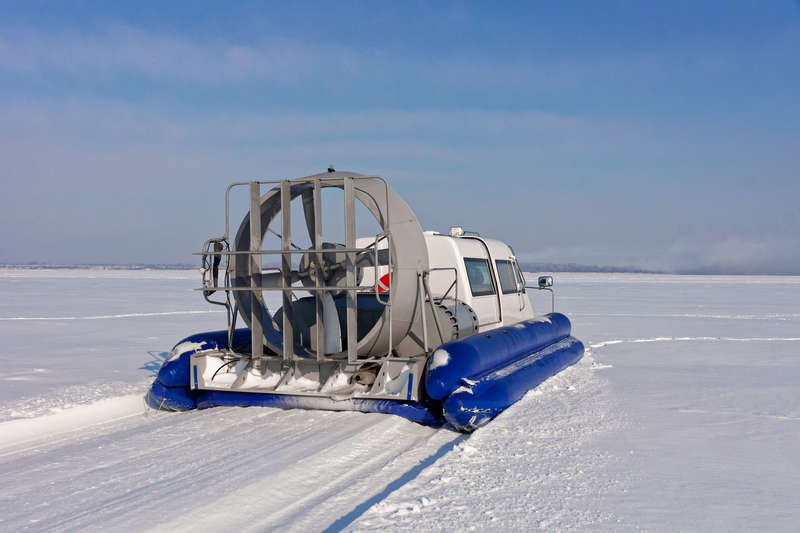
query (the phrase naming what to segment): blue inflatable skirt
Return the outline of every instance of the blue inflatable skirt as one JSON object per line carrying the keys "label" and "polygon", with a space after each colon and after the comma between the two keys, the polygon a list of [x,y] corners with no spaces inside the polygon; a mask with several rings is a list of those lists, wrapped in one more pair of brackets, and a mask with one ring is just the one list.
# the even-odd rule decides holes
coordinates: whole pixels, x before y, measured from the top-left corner
{"label": "blue inflatable skirt", "polygon": [[[444,344],[429,357],[425,373],[423,398],[420,402],[377,399],[335,400],[328,398],[278,394],[191,389],[189,371],[190,355],[200,350],[227,348],[227,330],[194,335],[178,343],[162,366],[146,397],[148,404],[154,408],[179,411],[217,406],[261,406],[342,411],[346,410],[395,414],[424,425],[439,426],[445,423],[460,431],[470,432],[484,425],[546,379],[578,361],[583,356],[584,346],[580,341],[570,336],[571,325],[567,317],[557,312]],[[235,330],[233,338],[234,350],[249,351],[250,329]]]}

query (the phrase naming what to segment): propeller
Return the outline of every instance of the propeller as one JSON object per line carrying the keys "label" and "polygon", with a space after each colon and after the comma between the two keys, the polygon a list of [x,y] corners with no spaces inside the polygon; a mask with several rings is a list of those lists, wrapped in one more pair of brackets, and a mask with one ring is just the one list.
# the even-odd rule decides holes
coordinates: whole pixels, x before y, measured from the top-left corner
{"label": "propeller", "polygon": [[314,198],[314,188],[305,188],[301,194],[303,206],[304,215],[306,222],[306,226],[309,236],[310,242],[315,243],[315,229],[316,225],[315,221]]}
{"label": "propeller", "polygon": [[[264,273],[261,276],[261,286],[265,288],[278,288],[282,287],[282,280],[283,274],[279,271]],[[291,282],[292,284],[302,279],[300,274],[296,271],[291,271]]]}
{"label": "propeller", "polygon": [[[320,256],[315,253],[302,254],[297,270],[291,271],[291,285],[299,281],[306,287],[316,287],[317,276],[321,276],[321,285],[334,286],[346,284],[346,271],[347,253],[337,250],[346,246],[339,243],[322,242],[320,247],[325,250],[321,255],[322,264],[318,264]],[[334,290],[317,291],[317,296],[321,298],[324,330],[323,348],[325,355],[342,352],[342,335],[339,317],[334,298]],[[316,235],[316,219],[313,188],[309,187],[301,192],[302,203],[307,232],[311,242],[315,243]],[[375,249],[369,249],[358,253],[356,258],[357,274],[357,284],[361,282],[362,275],[361,268],[375,266]],[[283,274],[279,271],[261,274],[262,287],[278,288],[283,286]],[[388,265],[389,251],[381,248],[378,252],[378,265]],[[291,243],[293,248],[300,250],[295,244]],[[268,228],[273,234],[280,235]],[[295,318],[290,314],[290,320]],[[314,249],[313,244],[309,249]]]}
{"label": "propeller", "polygon": [[333,297],[329,291],[323,291],[322,296],[323,315],[324,337],[324,353],[327,354],[337,353],[342,351],[342,341],[341,326],[339,321],[338,314]]}
{"label": "propeller", "polygon": [[[322,301],[324,335],[323,348],[326,355],[342,351],[341,327],[333,296],[330,291],[319,291],[316,296]],[[324,252],[322,256],[322,265],[317,265],[318,259],[317,254],[307,254],[302,257],[300,263],[300,272],[305,274],[302,278],[303,284],[307,286],[316,286],[316,276],[321,275],[323,284],[328,284],[335,278],[336,270],[340,270],[339,258],[335,252]],[[314,205],[314,188],[306,188],[301,194],[306,227],[310,241],[315,244],[316,238],[316,221]],[[321,248],[335,248],[341,246],[333,243],[321,243]]]}

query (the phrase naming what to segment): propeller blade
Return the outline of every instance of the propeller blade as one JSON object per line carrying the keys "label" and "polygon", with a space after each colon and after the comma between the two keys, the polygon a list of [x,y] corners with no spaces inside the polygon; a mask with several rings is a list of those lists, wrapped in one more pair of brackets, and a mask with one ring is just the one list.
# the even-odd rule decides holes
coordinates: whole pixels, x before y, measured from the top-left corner
{"label": "propeller blade", "polygon": [[[372,266],[374,266],[374,250],[369,250],[371,251],[361,253],[355,264],[361,268]],[[378,266],[388,266],[389,262],[389,251],[386,249],[378,249]]]}
{"label": "propeller blade", "polygon": [[314,188],[306,188],[301,194],[306,225],[310,241],[313,244],[315,240],[315,221],[314,198]]}
{"label": "propeller blade", "polygon": [[[264,288],[278,288],[282,287],[282,273],[279,271],[272,272],[261,274],[261,286]],[[291,274],[291,280],[293,284],[300,279],[300,276],[293,270]]]}
{"label": "propeller blade", "polygon": [[342,351],[341,326],[339,320],[338,314],[334,300],[330,292],[324,291],[322,295],[324,335],[324,350],[325,354],[338,353]]}

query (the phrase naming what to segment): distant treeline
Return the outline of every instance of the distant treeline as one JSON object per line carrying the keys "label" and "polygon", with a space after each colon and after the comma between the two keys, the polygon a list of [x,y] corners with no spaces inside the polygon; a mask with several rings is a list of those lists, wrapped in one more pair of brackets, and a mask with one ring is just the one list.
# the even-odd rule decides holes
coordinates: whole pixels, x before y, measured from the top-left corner
{"label": "distant treeline", "polygon": [[0,264],[0,268],[11,269],[29,269],[33,270],[40,269],[82,269],[105,270],[181,270],[196,269],[200,266],[182,263],[176,264],[51,264],[40,262],[30,262],[19,264]]}
{"label": "distant treeline", "polygon": [[530,272],[579,272],[602,273],[633,273],[656,274],[665,274],[665,271],[651,270],[627,266],[609,266],[585,265],[574,263],[547,263],[541,262],[527,263],[521,262],[520,266],[523,271]]}
{"label": "distant treeline", "polygon": [[[85,269],[108,270],[181,270],[196,269],[200,266],[184,263],[170,264],[92,264],[52,264],[41,262],[29,262],[20,264],[0,264],[0,268],[31,269]],[[584,272],[607,273],[644,273],[661,274],[666,272],[630,267],[587,265],[572,263],[546,263],[536,262],[534,263],[519,263],[522,270],[528,272]],[[268,265],[265,261],[263,268],[281,268],[278,263]]]}
{"label": "distant treeline", "polygon": [[[569,263],[521,262],[520,266],[523,271],[535,273],[540,272],[572,272],[595,273],[630,273],[653,274],[706,275],[799,275],[798,271],[776,272],[769,271],[761,272],[743,272],[717,267],[711,267],[670,271],[645,269],[631,266],[606,266]],[[163,264],[52,264],[41,262],[28,262],[26,263],[14,263],[0,264],[0,269],[84,269],[107,270],[185,270],[198,269],[201,265],[183,263]],[[264,262],[263,269],[280,269],[279,263],[270,263]]]}

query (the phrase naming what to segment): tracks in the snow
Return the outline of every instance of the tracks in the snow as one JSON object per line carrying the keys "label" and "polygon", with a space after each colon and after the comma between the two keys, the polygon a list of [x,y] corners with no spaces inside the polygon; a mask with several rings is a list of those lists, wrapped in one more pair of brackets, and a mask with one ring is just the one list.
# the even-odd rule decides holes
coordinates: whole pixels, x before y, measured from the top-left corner
{"label": "tracks in the snow", "polygon": [[[62,426],[58,439],[43,439],[48,421],[28,421],[30,435],[6,448],[0,459],[6,489],[0,498],[0,529],[62,531],[151,529],[186,530],[321,530],[337,523],[342,527],[356,517],[361,504],[390,491],[438,456],[439,452],[460,435],[444,430],[433,430],[394,416],[346,412],[292,411],[264,408],[222,408],[178,414],[116,414],[98,422],[102,412],[88,410],[68,423],[53,415],[49,423]],[[38,439],[30,426],[43,430]]]}

